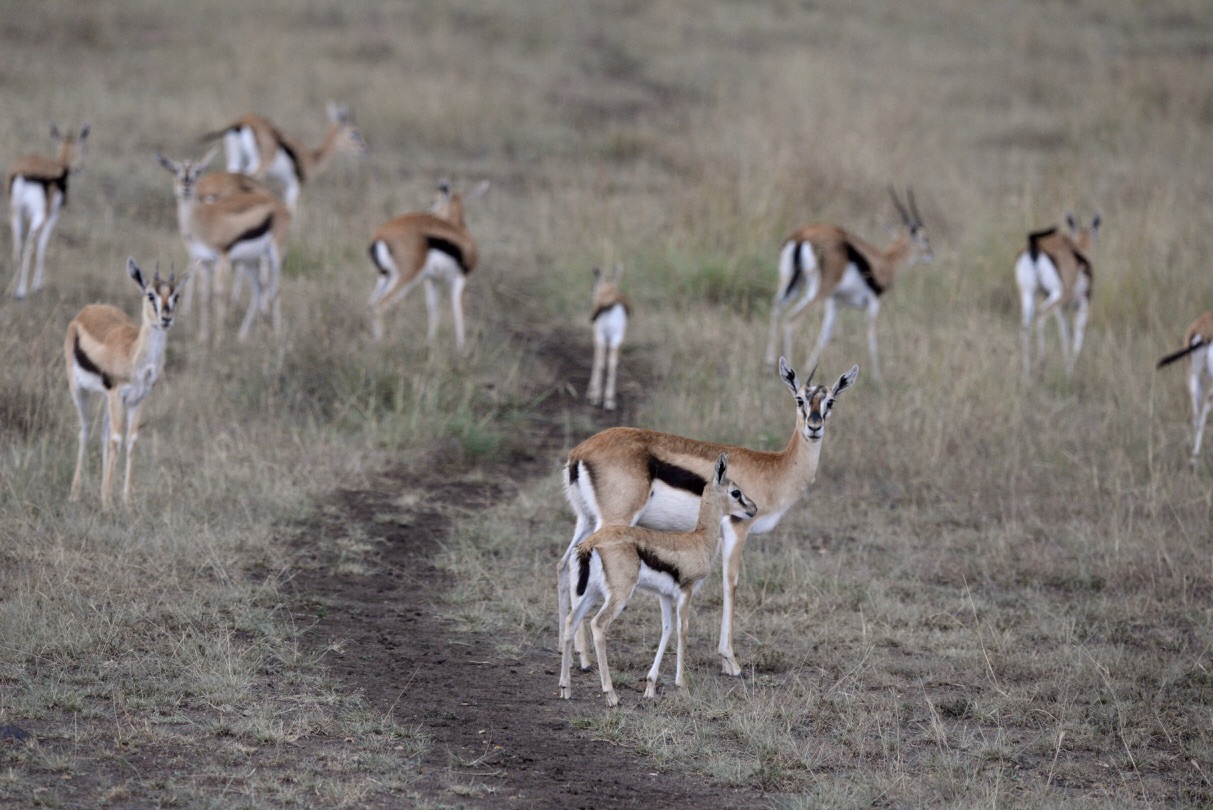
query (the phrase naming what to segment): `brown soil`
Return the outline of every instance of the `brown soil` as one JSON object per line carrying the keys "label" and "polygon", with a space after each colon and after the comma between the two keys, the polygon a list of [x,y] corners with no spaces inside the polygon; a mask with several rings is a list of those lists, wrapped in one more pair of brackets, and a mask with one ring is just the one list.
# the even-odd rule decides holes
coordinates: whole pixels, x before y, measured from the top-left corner
{"label": "brown soil", "polygon": [[[375,574],[335,576],[319,565],[307,566],[295,581],[300,622],[317,622],[306,640],[318,652],[338,643],[342,653],[325,658],[331,671],[347,688],[361,691],[373,710],[390,714],[401,725],[423,727],[431,739],[415,791],[423,800],[479,807],[753,807],[764,803],[762,794],[729,788],[690,774],[665,773],[636,753],[596,739],[572,726],[570,718],[587,707],[557,699],[558,655],[554,649],[525,648],[517,659],[497,658],[498,639],[451,630],[437,606],[449,576],[432,563],[433,554],[452,528],[451,519],[423,505],[457,500],[462,508],[487,508],[506,495],[497,484],[459,481],[475,467],[477,481],[505,476],[515,482],[550,473],[562,449],[565,410],[588,408],[579,395],[587,381],[588,340],[556,333],[536,346],[536,362],[546,365],[554,384],[541,409],[528,423],[527,451],[489,463],[466,460],[454,452],[422,467],[385,471],[371,487],[335,492],[323,521],[366,525],[370,535],[387,536]],[[634,358],[627,358],[619,370],[622,403],[637,394]],[[400,513],[400,494],[407,492],[419,506],[389,526],[374,521],[377,514]],[[404,797],[380,796],[382,806],[396,806]],[[609,420],[626,421],[627,409]]]}

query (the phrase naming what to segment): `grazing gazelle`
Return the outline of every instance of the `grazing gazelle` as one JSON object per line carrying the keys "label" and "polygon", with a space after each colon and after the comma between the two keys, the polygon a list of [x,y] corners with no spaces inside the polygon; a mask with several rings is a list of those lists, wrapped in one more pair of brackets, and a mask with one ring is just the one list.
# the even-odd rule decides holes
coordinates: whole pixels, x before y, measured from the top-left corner
{"label": "grazing gazelle", "polygon": [[[575,631],[592,607],[601,601],[603,606],[590,622],[603,692],[609,707],[618,704],[607,662],[605,637],[608,627],[626,606],[637,589],[657,594],[661,604],[662,632],[655,659],[647,677],[645,697],[654,698],[661,663],[671,633],[671,618],[676,629],[676,687],[684,686],[684,653],[692,594],[711,571],[713,559],[719,547],[725,522],[735,527],[755,517],[757,507],[734,482],[726,478],[729,454],[725,451],[716,459],[713,477],[704,484],[694,530],[685,532],[665,532],[633,526],[607,525],[598,530],[576,547],[576,591],[581,600],[560,628],[562,657],[559,683],[561,698],[570,698],[570,673]],[[568,603],[569,578],[560,578],[560,602]]]}
{"label": "grazing gazelle", "polygon": [[265,117],[254,114],[244,115],[224,129],[204,136],[204,140],[223,136],[228,172],[247,174],[257,178],[270,177],[281,184],[287,208],[295,214],[302,184],[320,172],[335,153],[367,154],[368,148],[366,142],[354,123],[352,115],[346,106],[328,102],[326,109],[330,124],[321,143],[316,149],[309,148],[284,133]]}
{"label": "grazing gazelle", "polygon": [[[1022,311],[1021,334],[1023,372],[1026,377],[1032,372],[1031,331],[1034,321],[1037,328],[1037,355],[1044,356],[1044,319],[1051,311],[1056,318],[1066,374],[1072,374],[1083,340],[1093,283],[1092,268],[1087,256],[1101,223],[1101,217],[1097,212],[1089,228],[1080,228],[1072,215],[1066,214],[1067,234],[1061,233],[1057,227],[1029,233],[1027,246],[1018,254],[1015,266],[1015,276],[1021,299]],[[1074,335],[1071,347],[1064,310],[1072,311]],[[1040,296],[1044,299],[1037,311],[1037,300]]]}
{"label": "grazing gazelle", "polygon": [[[159,162],[174,175],[179,227],[192,262],[202,266],[200,277],[200,340],[204,342],[210,338],[209,309],[213,285],[217,341],[221,340],[226,311],[226,284],[229,265],[237,265],[246,269],[254,291],[238,334],[240,341],[246,338],[256,312],[272,313],[274,331],[279,332],[281,324],[281,306],[279,296],[281,268],[291,216],[283,204],[271,195],[260,192],[235,192],[208,202],[199,201],[196,189],[200,173],[215,155],[212,149],[201,161],[177,161],[158,155]],[[266,278],[262,279],[247,267],[258,265],[263,258],[266,263]]]}
{"label": "grazing gazelle", "polygon": [[40,290],[44,283],[46,248],[62,207],[67,203],[68,177],[80,169],[90,127],[86,123],[78,133],[62,133],[52,124],[51,135],[59,144],[58,158],[33,154],[22,157],[8,172],[6,187],[8,191],[13,245],[13,267],[18,279],[13,297],[24,298],[30,290],[28,285],[30,263],[36,252],[36,266],[32,286],[34,292]]}
{"label": "grazing gazelle", "polygon": [[489,184],[486,180],[464,198],[444,181],[439,184],[438,194],[428,212],[415,212],[395,217],[384,224],[374,233],[369,249],[370,257],[380,275],[368,301],[371,312],[371,329],[375,340],[381,339],[384,331],[383,317],[388,309],[403,300],[418,283],[424,282],[428,319],[427,339],[433,341],[437,332],[439,315],[438,282],[444,283],[449,288],[455,325],[457,348],[463,349],[465,338],[463,308],[463,295],[468,275],[475,269],[478,258],[477,245],[467,230],[464,215],[464,202],[477,198],[487,190]]}
{"label": "grazing gazelle", "polygon": [[624,339],[631,313],[630,302],[619,290],[618,284],[623,272],[623,264],[617,263],[614,273],[609,278],[597,267],[593,268],[594,279],[591,321],[593,329],[594,355],[587,397],[592,404],[611,410],[616,409],[616,383],[619,349]]}
{"label": "grazing gazelle", "polygon": [[122,495],[124,503],[130,502],[132,457],[138,434],[142,406],[162,372],[168,330],[172,325],[183,278],[178,281],[171,273],[168,280],[161,280],[158,269],[149,284],[132,257],[127,263],[127,272],[142,291],[142,322],[139,326],[123,311],[111,305],[94,304],[84,307],[68,326],[64,344],[64,353],[70,390],[79,415],[79,442],[76,466],[69,497],[73,502],[79,499],[83,475],[89,426],[88,402],[91,392],[106,396],[102,422],[102,472],[101,499],[103,508],[110,507],[114,469],[121,446],[124,411],[126,420],[125,451],[125,476]]}
{"label": "grazing gazelle", "polygon": [[[565,494],[578,519],[572,541],[558,564],[558,578],[564,578],[580,542],[605,525],[641,526],[664,531],[686,531],[694,528],[701,493],[721,452],[730,454],[730,475],[756,504],[762,516],[751,523],[726,524],[722,540],[723,580],[723,613],[718,648],[724,673],[734,676],[742,674],[733,651],[733,607],[742,554],[749,533],[770,533],[816,478],[826,421],[838,396],[856,382],[858,365],[842,375],[832,387],[812,384],[813,374],[801,385],[794,370],[780,357],[778,374],[792,392],[796,403],[796,427],[783,451],[766,452],[679,437],[654,431],[632,428],[611,428],[594,435],[571,450],[564,470]],[[588,668],[582,627],[576,627],[576,642],[583,670]],[[561,627],[573,604],[559,600]]]}
{"label": "grazing gazelle", "polygon": [[1189,360],[1189,390],[1191,398],[1194,437],[1191,464],[1195,467],[1201,447],[1204,429],[1210,410],[1213,406],[1213,350],[1209,349],[1213,341],[1213,311],[1208,311],[1199,316],[1190,326],[1185,336],[1185,348],[1164,357],[1158,363],[1159,369],[1186,356]]}
{"label": "grazing gazelle", "polygon": [[[902,222],[892,243],[882,251],[840,227],[826,224],[808,224],[790,234],[784,241],[779,260],[779,287],[774,298],[766,356],[766,365],[774,367],[781,320],[783,325],[783,355],[791,358],[794,326],[805,309],[815,301],[822,300],[824,311],[820,334],[807,364],[816,365],[832,334],[839,304],[856,309],[866,309],[868,314],[868,343],[873,379],[880,380],[877,345],[877,324],[881,295],[891,287],[900,271],[918,262],[929,263],[933,255],[912,191],[907,189],[908,211],[890,185],[889,191]],[[784,316],[785,310],[798,297],[797,301]]]}

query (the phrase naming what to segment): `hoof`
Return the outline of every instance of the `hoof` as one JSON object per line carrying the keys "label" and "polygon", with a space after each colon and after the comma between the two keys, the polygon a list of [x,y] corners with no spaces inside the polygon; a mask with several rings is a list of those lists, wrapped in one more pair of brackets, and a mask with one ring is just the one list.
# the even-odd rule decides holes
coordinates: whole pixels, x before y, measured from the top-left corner
{"label": "hoof", "polygon": [[653,681],[646,681],[646,687],[644,691],[644,697],[650,699],[655,698],[656,688],[656,683]]}
{"label": "hoof", "polygon": [[571,690],[569,686],[560,686],[560,698],[568,701],[571,697]]}
{"label": "hoof", "polygon": [[584,673],[588,673],[592,671],[592,667],[589,665],[579,665],[579,670]]}
{"label": "hoof", "polygon": [[619,702],[617,694],[612,690],[604,693],[604,697],[608,706],[612,708],[618,706]]}
{"label": "hoof", "polygon": [[608,400],[603,403],[604,410],[612,411],[616,409],[616,402],[613,400]]}
{"label": "hoof", "polygon": [[743,674],[740,666],[730,659],[722,659],[722,673],[731,677],[739,677]]}

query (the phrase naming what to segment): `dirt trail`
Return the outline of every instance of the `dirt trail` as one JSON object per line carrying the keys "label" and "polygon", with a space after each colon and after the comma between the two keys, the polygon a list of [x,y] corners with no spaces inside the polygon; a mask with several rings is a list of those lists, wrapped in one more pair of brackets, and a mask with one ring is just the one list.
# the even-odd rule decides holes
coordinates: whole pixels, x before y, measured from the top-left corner
{"label": "dirt trail", "polygon": [[[753,807],[765,804],[761,794],[728,788],[702,778],[676,773],[661,774],[641,757],[572,728],[573,707],[555,698],[558,657],[550,650],[525,648],[517,659],[498,659],[495,640],[476,633],[453,632],[439,615],[437,595],[449,584],[446,574],[432,565],[433,554],[452,528],[449,519],[423,505],[448,500],[454,493],[463,508],[487,508],[504,496],[496,485],[457,483],[474,465],[454,457],[437,459],[423,470],[389,470],[366,489],[338,491],[324,520],[350,525],[365,524],[372,536],[386,536],[381,563],[371,575],[334,576],[320,567],[306,567],[295,580],[300,622],[315,622],[317,604],[325,611],[306,641],[318,652],[340,641],[342,653],[326,655],[327,667],[350,689],[362,690],[373,710],[391,714],[401,724],[422,726],[432,739],[416,791],[431,801],[476,807]],[[555,383],[539,414],[529,424],[531,453],[492,464],[519,481],[550,473],[563,445],[564,410],[586,407],[574,393],[585,390],[588,335],[552,334],[536,347],[536,361],[550,367]],[[416,494],[417,509],[390,525],[375,521],[375,514],[399,513],[401,492]],[[621,362],[621,394],[640,388],[629,384]],[[398,806],[403,797],[384,797],[381,806]]]}

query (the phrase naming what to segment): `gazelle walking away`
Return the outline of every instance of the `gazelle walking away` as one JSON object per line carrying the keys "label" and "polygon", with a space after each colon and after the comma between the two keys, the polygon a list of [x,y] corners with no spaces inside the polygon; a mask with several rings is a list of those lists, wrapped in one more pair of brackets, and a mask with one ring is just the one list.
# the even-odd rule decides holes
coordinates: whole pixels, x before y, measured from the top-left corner
{"label": "gazelle walking away", "polygon": [[1158,368],[1162,368],[1185,357],[1189,357],[1189,377],[1188,384],[1192,408],[1193,432],[1193,447],[1190,463],[1195,467],[1200,452],[1204,430],[1213,402],[1213,351],[1210,347],[1213,342],[1213,311],[1208,311],[1199,316],[1188,329],[1185,336],[1185,348],[1164,357],[1158,362]]}
{"label": "gazelle walking away", "polygon": [[[179,228],[193,264],[200,265],[200,342],[210,340],[210,307],[213,286],[217,342],[221,340],[226,314],[226,284],[230,266],[234,264],[244,269],[252,284],[253,292],[238,334],[240,341],[246,338],[256,312],[271,313],[275,334],[281,327],[280,276],[291,216],[283,204],[271,195],[255,191],[249,192],[237,191],[205,203],[198,199],[197,186],[200,174],[213,158],[216,150],[211,150],[202,160],[177,162],[157,154],[159,162],[174,175],[174,192],[177,200]],[[247,269],[251,266],[257,266],[265,259],[266,279]]]}
{"label": "gazelle walking away", "polygon": [[[78,133],[63,133],[52,123],[51,136],[60,144],[57,159],[35,154],[23,156],[8,172],[6,186],[8,192],[13,246],[13,268],[16,278],[15,298],[24,298],[29,291],[37,292],[43,287],[45,272],[45,254],[49,240],[62,208],[67,202],[68,177],[80,170],[90,127],[86,123]],[[29,286],[29,273],[31,261],[36,265],[31,290]]]}
{"label": "gazelle walking away", "polygon": [[624,339],[631,314],[631,308],[628,299],[620,291],[618,285],[623,272],[623,264],[617,263],[614,273],[608,278],[599,267],[593,268],[594,279],[591,321],[593,329],[594,355],[587,397],[593,405],[600,405],[606,410],[614,410],[616,406],[616,383],[619,349]]}
{"label": "gazelle walking away", "polygon": [[[1055,227],[1030,233],[1027,246],[1018,254],[1015,266],[1015,276],[1021,299],[1022,313],[1021,332],[1023,372],[1026,377],[1030,375],[1032,366],[1031,331],[1034,322],[1037,330],[1037,355],[1044,357],[1044,319],[1051,312],[1057,321],[1064,366],[1067,374],[1072,374],[1083,342],[1093,284],[1092,268],[1087,256],[1101,223],[1101,215],[1096,213],[1089,228],[1081,228],[1071,214],[1066,215],[1067,235]],[[1073,342],[1072,347],[1065,317],[1067,311],[1073,313]],[[1037,299],[1042,297],[1043,301],[1037,310]]]}
{"label": "gazelle walking away", "polygon": [[254,114],[244,115],[222,130],[204,135],[203,141],[223,136],[228,172],[247,174],[258,179],[269,177],[282,185],[285,204],[292,214],[297,212],[298,198],[303,184],[319,173],[335,153],[365,154],[369,151],[365,140],[355,124],[348,107],[330,102],[325,106],[330,123],[319,146],[312,149],[287,135],[265,117]]}
{"label": "gazelle walking away", "polygon": [[807,364],[815,367],[832,334],[839,305],[867,310],[869,352],[873,379],[880,380],[877,341],[877,322],[882,295],[891,287],[900,272],[918,262],[929,263],[933,255],[912,191],[907,189],[908,210],[890,186],[889,191],[902,223],[890,245],[882,251],[836,225],[808,224],[790,234],[784,241],[779,260],[779,287],[773,301],[766,359],[767,366],[774,367],[781,322],[784,356],[791,358],[795,323],[813,301],[822,300],[824,311],[821,332]]}
{"label": "gazelle walking away", "polygon": [[[724,524],[739,525],[754,518],[758,508],[727,475],[729,453],[720,453],[711,478],[703,487],[695,528],[688,532],[665,532],[633,526],[605,525],[575,548],[576,588],[580,601],[561,626],[560,696],[570,698],[573,636],[591,607],[601,602],[602,607],[590,622],[603,692],[609,707],[619,703],[612,684],[606,653],[605,633],[637,589],[657,594],[661,604],[662,632],[655,659],[647,677],[645,697],[655,697],[660,665],[669,640],[672,621],[676,631],[676,687],[684,686],[684,657],[691,599],[694,592],[710,572],[715,554],[719,550]],[[562,604],[569,601],[571,569],[560,581]]]}
{"label": "gazelle walking away", "polygon": [[142,322],[139,326],[123,311],[111,305],[95,304],[86,306],[68,325],[64,345],[68,381],[80,423],[77,461],[69,498],[74,502],[80,497],[89,425],[88,402],[91,392],[106,396],[102,425],[102,472],[101,499],[103,508],[110,507],[114,469],[121,446],[124,411],[126,420],[125,443],[126,449],[125,474],[122,495],[124,503],[130,503],[132,459],[139,428],[142,408],[163,368],[168,329],[172,326],[181,286],[186,279],[177,280],[172,273],[167,280],[161,280],[158,269],[149,283],[132,257],[127,263],[127,273],[142,291]]}
{"label": "gazelle walking away", "polygon": [[[694,440],[638,428],[611,428],[594,435],[570,451],[564,470],[565,495],[577,518],[575,533],[557,568],[558,580],[564,578],[581,542],[605,525],[638,526],[664,531],[689,531],[695,526],[703,490],[721,453],[729,453],[731,476],[755,503],[762,516],[751,522],[724,525],[722,537],[723,585],[723,611],[718,649],[724,673],[735,677],[742,673],[733,651],[733,608],[742,555],[749,534],[771,532],[817,477],[825,425],[837,398],[856,382],[858,365],[842,375],[832,387],[812,384],[813,373],[802,385],[793,369],[780,357],[779,375],[795,397],[797,426],[783,451],[769,452]],[[566,598],[562,589],[558,608],[562,628],[570,610],[576,610],[576,595]],[[588,669],[583,628],[576,626],[576,642],[582,669]]]}
{"label": "gazelle walking away", "polygon": [[446,284],[450,294],[456,333],[456,347],[462,349],[465,342],[463,296],[468,275],[475,269],[478,259],[477,247],[466,227],[463,204],[482,195],[490,186],[486,180],[465,197],[442,181],[430,211],[411,213],[395,217],[384,224],[373,234],[368,253],[380,275],[368,301],[373,336],[377,341],[383,337],[383,319],[387,310],[404,299],[417,284],[424,282],[428,319],[427,341],[433,341],[437,333],[439,314],[438,283]]}

